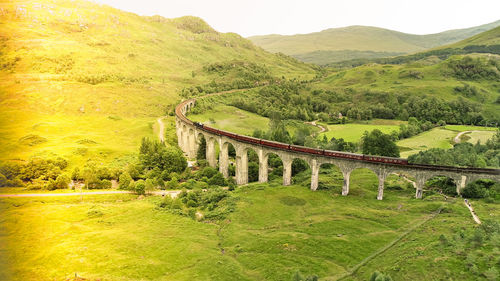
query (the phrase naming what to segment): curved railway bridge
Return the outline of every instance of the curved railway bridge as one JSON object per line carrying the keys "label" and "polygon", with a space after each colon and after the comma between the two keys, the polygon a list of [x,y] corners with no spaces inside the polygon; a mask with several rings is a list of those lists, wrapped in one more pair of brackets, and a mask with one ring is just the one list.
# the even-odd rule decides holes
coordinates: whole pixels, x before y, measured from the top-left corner
{"label": "curved railway bridge", "polygon": [[489,179],[500,181],[500,169],[465,168],[431,165],[409,164],[406,159],[398,158],[372,156],[350,153],[315,149],[258,139],[240,135],[212,128],[189,120],[185,115],[196,104],[196,99],[190,99],[178,104],[175,110],[176,118],[176,130],[179,147],[191,158],[195,158],[200,139],[204,137],[206,141],[206,159],[211,167],[217,167],[216,150],[216,145],[220,146],[218,163],[220,172],[227,178],[229,161],[228,156],[229,145],[233,146],[236,152],[236,183],[240,185],[248,183],[248,150],[253,150],[257,153],[259,160],[259,182],[268,182],[268,158],[270,154],[274,154],[281,158],[283,165],[283,185],[291,185],[292,161],[298,158],[308,163],[312,171],[311,180],[311,190],[316,190],[318,186],[318,177],[320,166],[327,163],[335,165],[339,168],[343,175],[342,195],[346,196],[349,192],[350,173],[354,170],[360,168],[366,168],[371,170],[377,175],[379,182],[377,200],[383,200],[384,182],[387,176],[392,173],[403,173],[412,176],[416,179],[416,198],[422,198],[423,187],[426,181],[435,176],[445,176],[453,179],[457,186],[457,194],[467,183],[480,179]]}

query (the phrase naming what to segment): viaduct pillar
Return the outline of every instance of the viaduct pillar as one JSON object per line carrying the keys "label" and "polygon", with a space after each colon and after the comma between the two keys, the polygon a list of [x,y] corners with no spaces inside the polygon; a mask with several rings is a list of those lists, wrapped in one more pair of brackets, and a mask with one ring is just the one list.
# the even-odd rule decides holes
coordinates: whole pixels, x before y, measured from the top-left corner
{"label": "viaduct pillar", "polygon": [[312,159],[311,164],[310,164],[312,172],[311,179],[311,190],[315,191],[318,187],[319,177],[319,173],[320,165],[316,159]]}
{"label": "viaduct pillar", "polygon": [[236,183],[239,185],[243,185],[248,183],[248,159],[247,150],[243,148],[239,147],[237,147],[236,152]]}
{"label": "viaduct pillar", "polygon": [[344,168],[342,169],[343,179],[342,196],[347,196],[349,192],[350,180],[350,175],[352,171],[352,168]]}
{"label": "viaduct pillar", "polygon": [[260,183],[264,183],[268,181],[268,154],[265,154],[263,150],[261,149],[258,150],[259,166],[259,181]]}
{"label": "viaduct pillar", "polygon": [[283,163],[283,184],[284,186],[288,186],[291,185],[292,167],[292,159],[288,157],[283,157],[282,161]]}
{"label": "viaduct pillar", "polygon": [[384,171],[386,170],[382,170],[377,174],[379,182],[378,187],[378,191],[377,200],[383,200],[384,182],[387,175],[388,174]]}
{"label": "viaduct pillar", "polygon": [[209,165],[211,167],[215,168],[217,164],[216,161],[216,157],[215,140],[214,138],[210,138],[207,140],[206,138],[206,158]]}
{"label": "viaduct pillar", "polygon": [[219,142],[220,146],[219,163],[219,170],[224,177],[227,178],[229,177],[228,168],[228,161],[229,163],[228,156],[228,146],[227,144],[223,144],[222,142],[223,141]]}

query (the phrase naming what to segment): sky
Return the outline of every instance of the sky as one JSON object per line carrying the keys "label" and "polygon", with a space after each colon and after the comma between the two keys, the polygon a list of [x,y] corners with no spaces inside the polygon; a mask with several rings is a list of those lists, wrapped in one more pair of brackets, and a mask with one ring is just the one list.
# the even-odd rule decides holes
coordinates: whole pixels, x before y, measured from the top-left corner
{"label": "sky", "polygon": [[500,19],[500,0],[371,0],[309,0],[303,1],[291,0],[159,0],[93,0],[96,2],[106,4],[127,11],[136,13],[140,15],[159,15],[169,18],[191,15],[200,17],[219,32],[234,32],[246,37],[255,35],[274,34],[286,35],[317,32],[325,29],[355,25],[365,25],[386,28],[403,32],[417,34],[424,34],[435,33],[451,29],[466,28],[496,21]]}

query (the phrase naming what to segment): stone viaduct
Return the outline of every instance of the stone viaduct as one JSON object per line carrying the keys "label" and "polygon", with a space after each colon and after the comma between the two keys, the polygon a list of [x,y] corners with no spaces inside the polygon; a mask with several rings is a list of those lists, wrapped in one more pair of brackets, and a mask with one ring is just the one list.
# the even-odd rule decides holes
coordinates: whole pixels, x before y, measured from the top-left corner
{"label": "stone viaduct", "polygon": [[[228,151],[229,144],[233,146],[236,152],[235,166],[236,174],[236,181],[238,185],[248,184],[248,150],[252,149],[257,153],[259,160],[259,182],[268,182],[268,158],[271,153],[281,158],[283,165],[283,186],[291,185],[292,169],[292,160],[301,159],[308,163],[312,172],[310,190],[317,190],[320,166],[327,163],[337,166],[343,174],[343,180],[342,195],[348,195],[349,191],[350,175],[353,170],[360,168],[366,168],[371,170],[378,176],[378,200],[383,200],[384,182],[387,176],[392,173],[403,173],[416,178],[416,198],[422,198],[423,188],[426,181],[436,176],[445,176],[453,179],[457,187],[457,194],[468,183],[480,179],[489,179],[500,181],[500,170],[496,169],[461,168],[456,167],[421,165],[407,165],[391,163],[379,163],[353,159],[340,158],[281,149],[242,141],[235,138],[206,131],[194,124],[184,115],[195,105],[196,99],[190,99],[183,102],[176,107],[176,131],[180,148],[186,153],[189,158],[195,158],[198,148],[200,139],[204,137],[206,141],[206,158],[209,165],[215,168],[219,164],[219,170],[227,179],[229,162]],[[216,153],[216,144],[219,148],[219,158],[217,164]]]}

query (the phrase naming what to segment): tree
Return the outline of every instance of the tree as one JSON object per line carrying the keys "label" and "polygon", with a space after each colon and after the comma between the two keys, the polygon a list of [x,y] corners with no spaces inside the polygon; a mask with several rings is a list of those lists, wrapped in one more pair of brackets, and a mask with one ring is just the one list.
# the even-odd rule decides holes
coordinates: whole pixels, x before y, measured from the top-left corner
{"label": "tree", "polygon": [[361,140],[363,154],[374,155],[386,156],[393,157],[399,157],[399,149],[395,143],[392,139],[390,135],[382,133],[380,130],[376,129],[368,133],[366,130]]}
{"label": "tree", "polygon": [[145,169],[153,169],[156,167],[162,171],[166,170],[170,172],[177,172],[179,173],[185,170],[187,166],[187,162],[182,152],[178,148],[174,147],[166,147],[163,143],[156,141],[152,141],[147,138],[143,138],[139,152],[139,159],[141,163]]}
{"label": "tree", "polygon": [[56,189],[67,189],[69,184],[71,180],[68,175],[62,174],[57,177],[54,183],[55,190]]}
{"label": "tree", "polygon": [[134,190],[136,194],[140,195],[144,195],[145,193],[145,184],[143,180],[140,180],[136,182]]}
{"label": "tree", "polygon": [[129,189],[129,187],[133,180],[129,173],[125,171],[125,172],[122,173],[119,178],[119,189]]}

